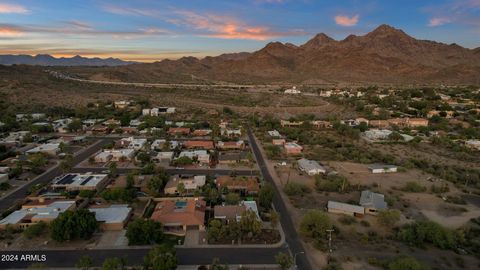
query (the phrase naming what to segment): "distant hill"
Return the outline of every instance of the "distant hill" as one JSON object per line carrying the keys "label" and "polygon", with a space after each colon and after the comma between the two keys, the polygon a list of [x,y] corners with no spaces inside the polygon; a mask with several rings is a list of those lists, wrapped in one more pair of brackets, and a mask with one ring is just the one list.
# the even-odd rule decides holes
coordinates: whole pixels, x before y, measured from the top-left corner
{"label": "distant hill", "polygon": [[192,57],[184,57],[177,60],[164,60],[159,62],[138,64],[119,67],[92,69],[84,68],[76,70],[78,75],[87,78],[119,81],[140,82],[192,82],[197,81],[248,83],[335,83],[343,82],[350,83],[436,84],[443,83],[480,84],[480,48],[470,49],[454,44],[446,44],[413,38],[401,30],[385,25],[381,25],[371,32],[362,36],[351,35],[342,40],[335,40],[322,33],[317,35],[301,46],[272,42],[256,52],[248,53],[227,54],[199,59]]}
{"label": "distant hill", "polygon": [[121,66],[130,64],[135,63],[125,61],[115,58],[108,58],[104,59],[100,58],[87,58],[79,56],[78,55],[70,58],[56,58],[50,55],[46,54],[40,54],[35,56],[27,55],[0,55],[0,65],[12,65],[16,64],[45,66]]}

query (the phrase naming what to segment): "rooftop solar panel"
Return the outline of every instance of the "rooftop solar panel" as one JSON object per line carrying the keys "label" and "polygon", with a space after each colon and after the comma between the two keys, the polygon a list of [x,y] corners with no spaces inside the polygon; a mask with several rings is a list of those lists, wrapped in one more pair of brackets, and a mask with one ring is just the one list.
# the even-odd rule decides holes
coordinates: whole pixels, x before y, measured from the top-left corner
{"label": "rooftop solar panel", "polygon": [[82,185],[82,186],[86,184],[88,182],[93,178],[95,177],[91,176],[88,177],[83,181],[79,184]]}

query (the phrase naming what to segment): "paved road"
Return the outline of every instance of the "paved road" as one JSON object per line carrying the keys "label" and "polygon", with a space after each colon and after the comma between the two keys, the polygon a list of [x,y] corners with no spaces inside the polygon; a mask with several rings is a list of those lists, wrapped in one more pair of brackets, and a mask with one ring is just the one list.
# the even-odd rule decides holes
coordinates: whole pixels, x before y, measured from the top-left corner
{"label": "paved road", "polygon": [[[244,176],[258,175],[258,170],[240,170],[218,169],[166,169],[166,172],[171,175],[180,174],[196,174],[198,175],[202,174],[215,176],[213,175],[230,175],[233,171],[237,174],[235,175]],[[101,173],[109,168],[99,168],[89,167],[87,168],[73,168],[70,172],[77,173],[85,173],[89,172],[96,173]],[[134,170],[138,170],[141,168],[118,168],[117,171],[120,174],[127,174]]]}
{"label": "paved road", "polygon": [[[255,142],[254,135],[249,128],[248,133],[249,140],[253,151],[259,168],[265,180],[271,183],[274,188],[276,192],[273,201],[274,205],[276,209],[280,214],[280,221],[285,233],[285,239],[293,255],[294,254],[305,251],[294,226],[292,220],[288,214],[288,211],[280,195],[280,192],[274,182],[272,177],[269,172],[266,166],[266,163],[262,155],[259,147],[256,141]],[[299,269],[304,270],[313,270],[309,262],[304,253],[302,254],[298,254],[297,259],[297,265]]]}
{"label": "paved road", "polygon": [[[8,209],[13,206],[16,202],[24,199],[30,187],[38,184],[47,183],[57,176],[63,174],[58,165],[56,165],[37,177],[32,180],[25,185],[0,200],[0,213]],[[98,141],[86,148],[75,154],[73,160],[75,165],[86,159],[93,154],[101,149],[105,145],[113,139],[103,139]]]}
{"label": "paved road", "polygon": [[[144,256],[148,253],[149,248],[141,248],[139,249],[130,249],[126,250],[122,249],[88,250],[47,250],[43,251],[39,250],[29,251],[2,251],[0,255],[18,255],[13,261],[0,261],[0,269],[17,268],[26,268],[37,261],[22,261],[22,255],[33,255],[40,259],[39,263],[42,263],[49,267],[71,267],[83,256],[87,255],[91,257],[95,266],[101,266],[105,258],[118,257],[126,257],[129,265],[142,265]],[[181,248],[177,250],[177,255],[180,265],[199,265],[211,263],[214,258],[219,258],[222,263],[233,264],[275,264],[274,256],[280,252],[286,252],[285,248],[187,248]],[[45,261],[41,261],[42,255],[46,257]]]}

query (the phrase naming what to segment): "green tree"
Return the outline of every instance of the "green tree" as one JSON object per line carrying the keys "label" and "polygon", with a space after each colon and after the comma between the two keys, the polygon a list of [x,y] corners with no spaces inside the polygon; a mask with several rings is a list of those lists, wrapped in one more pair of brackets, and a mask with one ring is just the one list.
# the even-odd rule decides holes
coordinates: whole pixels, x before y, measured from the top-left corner
{"label": "green tree", "polygon": [[41,221],[42,222],[39,222],[26,228],[23,232],[23,233],[26,237],[30,239],[41,235],[46,231],[48,226],[47,225],[45,222]]}
{"label": "green tree", "polygon": [[45,156],[43,154],[39,153],[38,153],[30,156],[29,159],[30,162],[33,170],[39,170],[39,169],[47,164],[47,160]]}
{"label": "green tree", "polygon": [[154,196],[158,196],[165,185],[168,181],[169,180],[169,176],[163,171],[163,173],[158,173],[151,178],[147,184],[148,192],[149,190],[150,195]]}
{"label": "green tree", "polygon": [[278,212],[274,211],[276,210],[271,209],[269,213],[270,215],[270,225],[272,230],[276,229],[278,226],[280,217],[278,213]]}
{"label": "green tree", "polygon": [[239,203],[240,201],[240,195],[236,193],[230,192],[232,193],[228,193],[225,197],[225,202],[230,205],[235,205]]}
{"label": "green tree", "polygon": [[287,253],[281,252],[275,256],[275,260],[282,270],[286,270],[290,269],[293,265],[293,259],[291,255]]}
{"label": "green tree", "polygon": [[133,220],[135,221],[130,222],[127,228],[126,236],[128,240],[129,245],[147,245],[151,244],[160,243],[163,239],[163,231],[162,224],[156,221],[148,219],[139,219],[141,218]]}
{"label": "green tree", "polygon": [[102,265],[102,270],[119,270],[123,269],[121,260],[119,258],[113,257],[115,258],[106,258]]}
{"label": "green tree", "polygon": [[72,132],[76,132],[82,129],[82,122],[78,119],[74,119],[72,122],[67,125],[68,130],[70,130]]}
{"label": "green tree", "polygon": [[387,267],[388,270],[428,270],[431,269],[427,266],[416,260],[415,258],[407,256],[402,256],[396,258],[389,263]]}
{"label": "green tree", "polygon": [[185,185],[183,182],[179,182],[181,183],[178,183],[176,189],[177,187],[177,192],[181,195],[183,195],[184,194],[186,190]]}
{"label": "green tree", "polygon": [[391,227],[397,224],[400,220],[400,211],[399,211],[395,209],[391,209],[389,210],[380,210],[377,216],[378,223],[386,227]]}
{"label": "green tree", "polygon": [[260,220],[258,218],[255,212],[251,211],[252,210],[247,210],[242,216],[239,223],[241,233],[242,237],[252,238],[260,233],[262,228],[262,224]]}
{"label": "green tree", "polygon": [[63,242],[68,240],[83,239],[87,239],[91,237],[93,233],[97,230],[98,224],[94,213],[86,209],[81,209],[74,211],[68,210],[58,216],[55,220],[50,223],[50,234],[52,239],[59,242]]}
{"label": "green tree", "polygon": [[318,240],[325,239],[327,235],[326,230],[331,229],[333,226],[331,221],[325,213],[318,210],[310,210],[303,216],[300,225],[300,232],[303,236],[312,238]]}
{"label": "green tree", "polygon": [[75,268],[79,268],[83,270],[87,270],[91,267],[93,266],[93,261],[91,257],[87,255],[83,256],[78,260],[78,261],[75,266],[77,267]]}
{"label": "green tree", "polygon": [[214,258],[209,268],[209,270],[228,270],[229,268],[227,264],[222,265],[220,262],[221,261],[217,258]]}
{"label": "green tree", "polygon": [[116,177],[118,173],[117,164],[116,162],[111,162],[109,165],[109,175],[112,177]]}
{"label": "green tree", "polygon": [[149,251],[148,255],[144,259],[144,268],[154,270],[173,270],[177,269],[177,260],[176,253],[174,248],[170,248],[163,245],[156,247]]}
{"label": "green tree", "polygon": [[264,208],[266,209],[270,209],[273,200],[274,192],[272,185],[269,183],[267,183],[263,185],[260,190],[258,196],[259,205]]}

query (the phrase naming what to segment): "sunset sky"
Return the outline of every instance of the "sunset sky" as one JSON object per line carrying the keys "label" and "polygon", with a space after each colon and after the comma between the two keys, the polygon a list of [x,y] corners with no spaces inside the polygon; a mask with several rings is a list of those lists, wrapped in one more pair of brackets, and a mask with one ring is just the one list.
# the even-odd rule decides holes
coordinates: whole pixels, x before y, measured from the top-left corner
{"label": "sunset sky", "polygon": [[349,34],[362,35],[372,30],[380,24],[385,23],[401,29],[417,38],[434,40],[446,43],[455,43],[470,48],[480,47],[480,0],[354,0],[346,1],[336,0],[139,0],[135,1],[91,0],[0,0],[0,54],[51,54],[55,56],[72,56],[77,54],[88,57],[117,57],[125,60],[152,61],[168,58],[173,59],[188,55],[199,57],[231,52],[253,51],[261,48],[271,40],[301,44],[317,33],[323,32],[336,39],[342,39]]}

